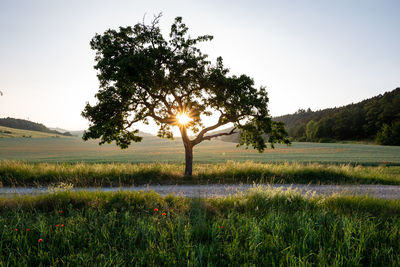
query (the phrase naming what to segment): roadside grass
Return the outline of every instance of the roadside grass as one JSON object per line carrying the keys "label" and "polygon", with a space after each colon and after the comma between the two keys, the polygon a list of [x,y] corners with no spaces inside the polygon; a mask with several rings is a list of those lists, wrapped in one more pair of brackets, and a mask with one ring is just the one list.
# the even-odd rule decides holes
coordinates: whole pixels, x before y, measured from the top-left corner
{"label": "roadside grass", "polygon": [[228,197],[211,199],[199,198],[184,198],[171,195],[163,197],[153,192],[116,192],[112,193],[92,192],[64,192],[35,196],[24,196],[0,199],[0,265],[22,265],[37,266],[41,265],[104,266],[114,265],[161,266],[206,266],[240,265],[331,266],[358,266],[362,265],[385,266],[398,266],[400,262],[400,201],[375,199],[369,197],[333,196],[329,197],[301,196],[297,191],[267,190],[256,188],[247,193]]}
{"label": "roadside grass", "polygon": [[5,186],[39,186],[56,185],[60,183],[66,183],[78,187],[119,186],[149,184],[210,184],[221,183],[225,184],[234,183],[284,183],[315,184],[385,184],[400,185],[400,166],[377,166],[329,165],[314,163],[305,164],[295,163],[256,163],[251,161],[245,162],[233,162],[210,164],[195,164],[192,177],[183,177],[183,164],[169,163],[154,163],[140,164],[118,163],[95,164],[81,163],[71,164],[63,163],[59,164],[51,163],[26,163],[14,161],[0,161],[0,185]]}

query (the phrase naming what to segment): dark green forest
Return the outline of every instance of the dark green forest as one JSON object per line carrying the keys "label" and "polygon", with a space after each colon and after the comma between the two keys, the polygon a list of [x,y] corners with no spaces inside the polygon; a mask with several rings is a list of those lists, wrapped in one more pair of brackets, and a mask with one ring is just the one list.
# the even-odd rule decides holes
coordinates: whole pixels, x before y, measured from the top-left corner
{"label": "dark green forest", "polygon": [[[274,121],[279,121],[284,123],[289,135],[293,141],[326,142],[357,141],[365,141],[385,145],[400,145],[400,87],[396,89],[363,101],[341,107],[330,108],[316,111],[301,109],[295,113],[273,118]],[[220,140],[230,142],[238,142],[239,134],[221,137]],[[219,132],[228,130],[216,131]]]}
{"label": "dark green forest", "polygon": [[400,145],[400,87],[396,89],[363,101],[341,107],[315,111],[299,109],[296,113],[273,118],[276,120],[285,123],[287,131],[294,141],[330,142],[341,141],[373,141],[379,144],[386,145]]}
{"label": "dark green forest", "polygon": [[0,126],[2,126],[17,129],[27,130],[43,132],[56,134],[68,136],[72,136],[72,134],[68,132],[62,133],[48,128],[44,125],[42,124],[29,121],[28,120],[18,119],[8,117],[6,118],[0,118]]}

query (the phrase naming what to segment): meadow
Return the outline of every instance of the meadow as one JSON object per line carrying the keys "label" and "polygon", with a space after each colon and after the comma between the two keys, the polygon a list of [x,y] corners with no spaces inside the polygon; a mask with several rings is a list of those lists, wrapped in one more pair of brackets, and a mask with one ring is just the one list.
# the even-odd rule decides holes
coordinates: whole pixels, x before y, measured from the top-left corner
{"label": "meadow", "polygon": [[[0,265],[57,266],[61,265],[84,266],[112,266],[117,265],[156,266],[242,266],[312,266],[316,265],[327,266],[398,266],[400,262],[400,200],[388,200],[350,196],[302,196],[299,192],[254,188],[247,193],[217,198],[185,198],[173,195],[161,196],[153,192],[76,192],[66,191],[33,196],[25,195],[0,198]],[[45,186],[63,183],[75,186],[109,186],[170,183],[179,184],[246,183],[381,184],[400,184],[400,147],[352,144],[295,143],[291,146],[279,146],[262,154],[220,141],[206,142],[195,149],[194,174],[191,178],[183,177],[183,147],[179,140],[171,141],[149,137],[142,142],[122,151],[113,145],[98,146],[95,141],[83,142],[77,138],[0,138],[0,185],[5,186]]]}
{"label": "meadow", "polygon": [[0,200],[0,265],[70,265],[77,266],[110,265],[163,266],[215,266],[232,265],[263,266],[267,265],[304,266],[318,265],[341,266],[398,266],[400,262],[400,203],[396,200],[379,200],[366,197],[305,197],[295,192],[261,191],[256,188],[247,194],[214,199],[193,199],[171,196],[161,197],[156,193],[130,192],[102,193],[98,192],[65,192],[31,197],[27,196]]}
{"label": "meadow", "polygon": [[[60,162],[75,163],[79,162],[94,163],[126,162],[133,163],[184,163],[184,148],[180,138],[172,141],[155,137],[145,137],[141,143],[134,143],[128,149],[122,150],[112,144],[106,144],[100,147],[97,141],[84,142],[79,138],[0,138],[0,160],[15,160],[27,162]],[[392,166],[390,165],[400,166],[400,146],[385,146],[358,144],[321,143],[294,143],[290,146],[282,145],[277,145],[275,149],[268,149],[262,154],[252,149],[238,148],[232,143],[215,140],[204,142],[194,148],[194,163],[221,163],[229,161],[243,162],[248,161],[271,163],[293,162],[302,163],[344,164],[377,166],[381,165]]]}
{"label": "meadow", "polygon": [[129,149],[121,150],[113,144],[100,145],[95,141],[84,142],[79,138],[0,138],[0,184],[4,186],[33,186],[52,185],[60,183],[69,183],[75,186],[115,186],[154,183],[163,184],[254,183],[357,184],[400,184],[400,147],[356,144],[340,144],[294,143],[290,146],[279,145],[274,149],[268,149],[263,153],[241,147],[237,148],[235,144],[219,141],[204,142],[194,149],[194,172],[191,178],[183,177],[184,150],[180,140],[171,141],[146,135],[142,143],[133,144]]}

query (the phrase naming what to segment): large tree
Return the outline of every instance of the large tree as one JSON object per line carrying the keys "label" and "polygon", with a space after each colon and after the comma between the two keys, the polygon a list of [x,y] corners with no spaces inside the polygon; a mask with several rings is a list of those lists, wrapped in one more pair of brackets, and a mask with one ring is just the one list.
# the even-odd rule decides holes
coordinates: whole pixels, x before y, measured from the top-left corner
{"label": "large tree", "polygon": [[[97,34],[91,41],[91,48],[96,51],[96,63],[94,67],[98,72],[98,78],[100,82],[100,89],[96,95],[98,102],[93,106],[88,103],[81,115],[90,121],[89,129],[83,134],[83,139],[100,138],[100,144],[115,142],[122,148],[126,148],[133,142],[139,142],[143,139],[138,135],[139,130],[134,128],[136,122],[148,123],[151,118],[159,126],[158,137],[173,138],[172,126],[179,127],[185,150],[185,158],[186,162],[185,175],[192,175],[193,147],[203,141],[240,132],[240,145],[251,146],[261,152],[266,150],[268,141],[273,149],[274,143],[290,143],[282,123],[272,121],[267,106],[269,100],[265,88],[255,88],[253,79],[245,75],[235,76],[228,76],[229,70],[223,66],[223,61],[219,57],[213,65],[196,45],[201,42],[212,40],[212,36],[206,35],[193,38],[188,35],[188,30],[181,17],[177,17],[171,27],[168,40],[163,37],[159,26],[159,15],[149,24],[139,23],[132,27],[121,27],[117,30],[108,30],[101,35]],[[204,126],[201,119],[214,114],[220,116],[214,125]],[[232,126],[227,131],[211,132],[222,126]]]}

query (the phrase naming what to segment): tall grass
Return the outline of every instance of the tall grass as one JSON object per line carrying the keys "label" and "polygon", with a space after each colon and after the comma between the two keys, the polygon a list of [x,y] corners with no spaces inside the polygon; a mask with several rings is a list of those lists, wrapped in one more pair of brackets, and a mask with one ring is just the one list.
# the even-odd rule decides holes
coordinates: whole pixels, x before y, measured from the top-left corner
{"label": "tall grass", "polygon": [[104,193],[68,192],[32,197],[20,197],[0,200],[0,265],[71,265],[75,266],[124,265],[199,266],[246,265],[250,266],[281,265],[308,266],[312,265],[357,266],[363,265],[386,266],[400,265],[400,201],[378,200],[366,197],[304,197],[293,191],[265,190],[255,189],[248,194],[215,199],[191,199],[172,196],[162,197],[154,193],[130,192]]}
{"label": "tall grass", "polygon": [[12,161],[0,161],[0,183],[4,186],[30,186],[56,184],[61,182],[73,184],[75,186],[108,186],[135,185],[153,183],[193,184],[218,183],[280,183],[345,184],[400,184],[400,167],[392,166],[379,166],[375,167],[367,166],[337,165],[287,163],[277,164],[256,163],[251,161],[245,162],[231,162],[215,164],[194,164],[193,178],[183,177],[183,164],[156,163],[140,164],[117,163],[103,164],[89,164],[85,163],[67,164],[37,163],[27,163]]}

